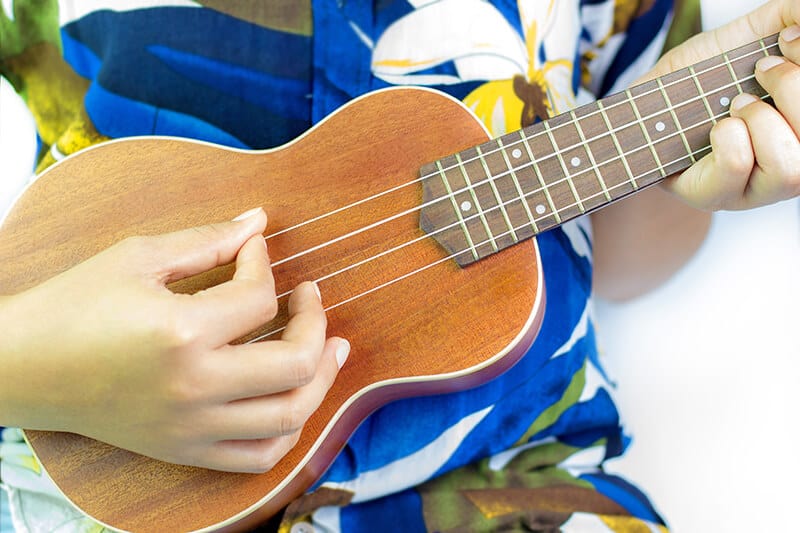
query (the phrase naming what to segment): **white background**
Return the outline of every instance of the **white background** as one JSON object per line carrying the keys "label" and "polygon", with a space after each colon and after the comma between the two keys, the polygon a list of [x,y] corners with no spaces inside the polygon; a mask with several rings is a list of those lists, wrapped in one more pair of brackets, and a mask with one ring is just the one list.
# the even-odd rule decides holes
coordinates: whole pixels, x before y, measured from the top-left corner
{"label": "white background", "polygon": [[[728,532],[797,530],[797,498],[800,491],[800,455],[796,450],[800,431],[795,423],[800,417],[800,345],[798,311],[800,290],[800,205],[797,200],[754,211],[716,214],[708,240],[688,266],[662,288],[635,301],[621,305],[598,301],[596,313],[603,352],[618,385],[617,399],[634,442],[627,456],[612,463],[610,470],[620,472],[646,489],[675,532],[715,531]],[[2,213],[29,174],[34,151],[34,128],[21,103],[5,81],[0,88],[0,209]],[[703,1],[705,27],[714,27],[747,10],[754,0]]]}
{"label": "white background", "polygon": [[[627,456],[611,464],[611,470],[623,473],[646,490],[675,532],[748,532],[799,531],[800,456],[798,452],[800,399],[800,203],[796,200],[752,211],[716,213],[708,239],[696,257],[678,275],[660,289],[623,306],[598,301],[596,314],[602,351],[618,384],[618,399],[623,418],[634,440]],[[703,1],[704,27],[713,28],[758,4],[752,0]]]}

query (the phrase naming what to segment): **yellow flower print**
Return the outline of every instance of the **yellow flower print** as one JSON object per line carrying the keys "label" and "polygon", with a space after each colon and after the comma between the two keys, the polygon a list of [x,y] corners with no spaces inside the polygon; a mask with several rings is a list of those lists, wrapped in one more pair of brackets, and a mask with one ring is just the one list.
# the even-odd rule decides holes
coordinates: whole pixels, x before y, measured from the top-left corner
{"label": "yellow flower print", "polygon": [[[498,136],[575,107],[575,98],[572,89],[572,60],[564,58],[541,59],[543,52],[555,55],[560,53],[572,54],[580,29],[575,6],[553,0],[519,0],[518,7],[524,35],[520,34],[492,4],[480,0],[441,0],[430,2],[419,2],[417,9],[391,25],[374,44],[372,68],[376,76],[394,84],[443,85],[475,80],[491,80],[478,87],[465,98],[465,102],[484,123],[493,135]],[[439,74],[430,72],[435,67],[449,62],[455,66],[456,73]],[[448,20],[448,25],[442,25],[441,20]]]}

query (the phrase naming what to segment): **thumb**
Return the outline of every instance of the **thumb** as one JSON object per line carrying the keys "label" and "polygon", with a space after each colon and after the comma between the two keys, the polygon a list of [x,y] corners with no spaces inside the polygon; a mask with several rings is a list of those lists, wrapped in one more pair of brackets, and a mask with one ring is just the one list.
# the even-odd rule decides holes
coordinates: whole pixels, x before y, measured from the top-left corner
{"label": "thumb", "polygon": [[232,262],[240,249],[249,238],[264,231],[267,218],[265,211],[260,207],[248,211],[228,222],[215,223],[151,237],[146,237],[147,271],[155,274],[160,282],[167,284]]}
{"label": "thumb", "polygon": [[785,27],[800,21],[800,11],[795,0],[777,0],[779,1],[764,2],[756,9],[747,14],[711,31],[706,31],[696,35],[665,53],[646,77],[651,79],[695,64],[703,60],[729,51],[780,31]]}

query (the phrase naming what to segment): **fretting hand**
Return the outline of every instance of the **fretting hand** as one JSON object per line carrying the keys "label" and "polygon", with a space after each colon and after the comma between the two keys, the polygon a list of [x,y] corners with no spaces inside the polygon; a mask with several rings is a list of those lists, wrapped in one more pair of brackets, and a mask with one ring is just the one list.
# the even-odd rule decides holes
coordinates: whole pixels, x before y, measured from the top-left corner
{"label": "fretting hand", "polygon": [[756,65],[756,79],[773,98],[775,108],[749,94],[738,95],[731,103],[731,117],[718,122],[711,131],[712,152],[679,176],[665,180],[664,186],[694,207],[712,210],[736,210],[758,207],[800,195],[800,103],[796,96],[800,91],[800,4],[790,0],[773,0],[750,14],[714,31],[698,35],[672,50],[659,61],[649,78],[688,66],[699,61],[780,31],[779,48],[784,57],[762,58]]}

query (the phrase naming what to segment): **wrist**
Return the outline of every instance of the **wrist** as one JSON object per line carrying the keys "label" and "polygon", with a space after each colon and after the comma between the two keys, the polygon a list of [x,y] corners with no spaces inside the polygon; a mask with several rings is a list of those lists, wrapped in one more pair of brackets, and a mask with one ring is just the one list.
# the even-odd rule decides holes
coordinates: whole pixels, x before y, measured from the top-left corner
{"label": "wrist", "polygon": [[35,397],[31,397],[30,392],[38,388],[29,378],[36,369],[30,367],[30,354],[25,342],[26,336],[24,331],[25,319],[21,307],[22,294],[7,296],[0,296],[0,331],[3,335],[0,339],[0,426],[29,427],[36,425],[35,418],[36,406]]}
{"label": "wrist", "polygon": [[0,341],[0,426],[16,426],[18,415],[15,415],[17,402],[14,383],[20,379],[15,379],[16,374],[15,365],[16,356],[12,352],[12,340],[5,333],[13,330],[14,326],[10,320],[13,296],[0,296],[0,331],[4,332],[3,337]]}

